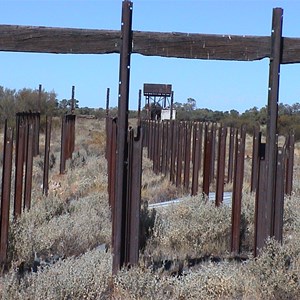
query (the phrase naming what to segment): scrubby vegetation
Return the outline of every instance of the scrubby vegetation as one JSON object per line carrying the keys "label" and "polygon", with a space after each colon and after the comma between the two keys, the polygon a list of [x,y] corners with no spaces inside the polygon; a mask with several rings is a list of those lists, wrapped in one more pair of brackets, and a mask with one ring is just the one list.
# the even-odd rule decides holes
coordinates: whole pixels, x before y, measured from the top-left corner
{"label": "scrubby vegetation", "polygon": [[107,192],[107,166],[104,158],[105,148],[104,120],[78,118],[76,122],[76,147],[72,158],[67,165],[66,175],[59,175],[59,128],[54,129],[51,146],[52,164],[50,172],[50,189],[48,197],[43,197],[41,189],[41,177],[37,175],[41,170],[41,158],[35,158],[32,209],[26,212],[15,222],[11,222],[9,254],[9,262],[0,279],[0,299],[6,300],[19,299],[165,299],[299,299],[300,291],[300,225],[299,144],[296,148],[294,186],[293,196],[285,198],[284,237],[282,246],[271,238],[257,258],[252,257],[254,233],[254,195],[250,193],[246,183],[243,194],[242,223],[241,233],[242,241],[240,257],[229,253],[231,213],[230,206],[222,205],[218,208],[201,196],[192,197],[186,196],[181,204],[163,208],[158,208],[154,211],[148,208],[147,203],[184,196],[183,192],[176,189],[165,179],[152,173],[151,164],[144,155],[142,190],[142,221],[144,238],[138,266],[123,269],[114,277],[111,272],[112,265],[111,246],[111,218]]}

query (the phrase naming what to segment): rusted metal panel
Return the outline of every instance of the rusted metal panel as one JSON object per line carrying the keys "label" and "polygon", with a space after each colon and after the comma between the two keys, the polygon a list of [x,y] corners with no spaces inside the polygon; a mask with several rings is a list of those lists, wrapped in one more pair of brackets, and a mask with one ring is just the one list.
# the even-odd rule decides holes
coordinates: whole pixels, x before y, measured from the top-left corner
{"label": "rusted metal panel", "polygon": [[60,174],[64,174],[65,172],[67,155],[66,151],[67,135],[67,131],[65,119],[65,115],[63,118],[62,116],[61,131],[61,147],[60,164]]}
{"label": "rusted metal panel", "polygon": [[177,187],[181,186],[182,182],[182,176],[183,158],[183,147],[184,129],[184,124],[183,122],[179,122],[178,127],[177,146],[177,156],[176,175],[176,185]]}
{"label": "rusted metal panel", "polygon": [[170,180],[174,185],[176,181],[175,178],[176,178],[175,173],[176,168],[177,152],[177,146],[176,148],[177,142],[177,136],[178,126],[178,122],[171,120],[170,128],[171,132],[171,152],[170,171]]}
{"label": "rusted metal panel", "polygon": [[112,271],[115,275],[124,264],[125,262],[125,246],[126,244],[124,231],[126,227],[126,197],[127,193],[128,171],[127,167],[128,157],[128,136],[127,132],[128,128],[129,87],[130,73],[130,61],[132,42],[132,2],[128,1],[123,1],[122,6],[121,36],[120,59],[119,89],[118,110],[117,150],[116,173],[116,184],[115,207],[113,214],[113,225],[114,229],[113,240],[113,254]]}
{"label": "rusted metal panel", "polygon": [[209,194],[210,181],[211,169],[210,171],[211,165],[212,145],[212,130],[210,125],[206,123],[205,126],[204,134],[205,136],[204,140],[203,169],[203,192],[207,197]]}
{"label": "rusted metal panel", "polygon": [[159,170],[159,165],[160,159],[159,161],[160,149],[160,137],[161,139],[160,132],[160,126],[159,121],[155,121],[154,130],[154,144],[153,161],[153,169],[154,173],[158,174]]}
{"label": "rusted metal panel", "polygon": [[284,204],[284,196],[285,168],[285,164],[286,146],[278,148],[277,155],[277,159],[276,182],[275,194],[274,205],[274,214],[273,231],[273,235],[276,240],[282,243],[283,226]]}
{"label": "rusted metal panel", "polygon": [[108,157],[110,150],[110,143],[111,145],[110,138],[111,140],[110,134],[109,136],[111,129],[110,130],[111,122],[111,121],[107,114],[105,120],[105,124],[106,140],[105,157],[107,160],[108,161],[109,161],[109,157]]}
{"label": "rusted metal panel", "polygon": [[15,166],[15,183],[14,206],[14,217],[15,219],[21,215],[22,211],[22,205],[23,185],[23,180],[25,153],[25,149],[26,141],[25,143],[26,134],[25,136],[26,131],[25,129],[27,126],[23,117],[17,114],[16,117],[16,143]]}
{"label": "rusted metal panel", "polygon": [[185,127],[185,134],[184,141],[185,139],[185,144],[184,149],[185,147],[184,164],[184,188],[186,192],[189,190],[190,184],[190,172],[191,152],[191,142],[192,130],[192,126],[191,122],[186,122]]}
{"label": "rusted metal panel", "polygon": [[171,121],[168,120],[167,123],[167,140],[166,145],[167,149],[166,154],[166,170],[165,175],[167,175],[170,171],[170,167],[172,151],[172,132]]}
{"label": "rusted metal panel", "polygon": [[39,84],[38,99],[38,112],[41,113],[41,109],[42,95],[42,86],[43,85]]}
{"label": "rusted metal panel", "polygon": [[195,122],[193,126],[193,139],[192,162],[193,166],[192,175],[192,186],[191,195],[193,196],[197,195],[198,191],[199,181],[199,174],[201,163],[202,140],[202,132],[203,128],[202,127],[202,123],[196,122]]}
{"label": "rusted metal panel", "polygon": [[217,170],[216,191],[216,198],[215,202],[216,206],[219,206],[223,201],[224,186],[225,180],[225,168],[226,148],[226,144],[227,128],[222,126],[219,128],[218,135],[218,149]]}
{"label": "rusted metal panel", "polygon": [[24,209],[30,209],[31,205],[31,201],[32,183],[33,160],[34,142],[34,128],[33,124],[28,124],[28,132],[27,139],[26,164],[25,173],[24,194]]}
{"label": "rusted metal panel", "polygon": [[60,168],[60,174],[61,174],[65,173],[66,163],[67,160],[71,158],[75,148],[75,124],[76,116],[73,114],[67,114],[62,117],[61,134],[61,147]]}
{"label": "rusted metal panel", "polygon": [[43,194],[47,196],[48,196],[49,184],[49,167],[50,147],[51,133],[52,121],[52,117],[50,117],[46,116],[46,123],[45,142],[44,161],[43,180]]}
{"label": "rusted metal panel", "polygon": [[168,150],[167,146],[168,138],[168,122],[164,121],[163,120],[161,124],[162,128],[162,132],[161,145],[161,171],[165,176],[167,172],[167,158]]}
{"label": "rusted metal panel", "polygon": [[156,172],[157,174],[161,172],[162,154],[162,145],[163,131],[162,122],[160,121],[158,121],[157,126],[158,126],[157,129],[158,130],[157,133],[158,141],[157,146],[157,150],[156,167]]}
{"label": "rusted metal panel", "polygon": [[149,154],[148,158],[152,160],[153,160],[154,156],[155,142],[155,128],[156,124],[155,121],[149,120],[150,126],[150,136],[149,145],[150,143],[149,147],[149,151],[148,155]]}
{"label": "rusted metal panel", "polygon": [[215,166],[216,158],[215,160],[216,154],[216,148],[217,150],[216,141],[217,143],[216,136],[216,131],[217,127],[216,123],[212,123],[211,128],[212,132],[212,136],[211,141],[212,141],[211,148],[211,159],[210,176],[210,185],[213,181],[214,183],[215,175]]}
{"label": "rusted metal panel", "polygon": [[141,104],[142,92],[140,88],[138,98],[138,117],[137,126],[139,126],[140,128],[141,124]]}
{"label": "rusted metal panel", "polygon": [[110,88],[107,88],[106,97],[106,116],[110,115],[109,114],[109,110],[110,96]]}
{"label": "rusted metal panel", "polygon": [[230,129],[229,145],[228,154],[228,168],[227,179],[227,183],[229,183],[233,181],[233,177],[234,161],[234,144],[235,130],[232,126]]}
{"label": "rusted metal panel", "polygon": [[109,126],[111,125],[111,122],[108,117],[109,117],[109,102],[110,88],[107,88],[106,99],[106,124],[105,128],[106,132],[106,145],[105,154],[105,158],[108,159],[108,153],[111,151],[109,150],[110,144],[110,138],[109,134],[110,130]]}
{"label": "rusted metal panel", "polygon": [[257,188],[258,181],[259,161],[259,153],[258,155],[259,148],[260,143],[261,145],[261,140],[262,134],[263,133],[259,132],[259,128],[255,127],[253,133],[253,139],[252,158],[251,178],[251,192],[255,192]]}
{"label": "rusted metal panel", "polygon": [[127,225],[126,238],[125,265],[129,264],[130,265],[137,264],[139,256],[139,246],[140,224],[140,215],[141,195],[142,161],[142,136],[140,128],[138,127],[137,131],[137,135],[138,136],[134,137],[134,130],[132,129],[129,130],[129,145],[128,170],[128,186],[127,209],[127,217],[126,219]]}
{"label": "rusted metal panel", "polygon": [[258,184],[256,192],[255,215],[255,229],[254,252],[254,256],[257,256],[260,250],[265,244],[265,240],[269,233],[269,228],[266,226],[268,222],[266,222],[265,217],[266,217],[265,213],[267,202],[265,201],[267,192],[266,187],[266,172],[265,149],[265,143],[259,143],[259,171]]}
{"label": "rusted metal panel", "polygon": [[288,137],[287,150],[286,170],[286,177],[285,181],[286,183],[285,188],[285,192],[287,195],[291,195],[292,194],[293,182],[293,176],[294,156],[294,150],[295,138],[294,133],[290,133]]}
{"label": "rusted metal panel", "polygon": [[35,148],[34,155],[35,157],[39,155],[40,153],[39,145],[40,129],[40,113],[37,113],[35,117],[35,127],[34,136],[35,140],[34,143],[35,147],[34,150]]}
{"label": "rusted metal panel", "polygon": [[7,258],[8,243],[9,223],[10,197],[11,193],[11,185],[12,163],[13,141],[13,130],[7,126],[7,120],[5,121],[4,136],[3,162],[2,177],[2,182],[1,205],[1,213],[0,220],[1,224],[0,233],[0,264],[4,264],[6,262]]}
{"label": "rusted metal panel", "polygon": [[112,211],[114,210],[115,200],[115,191],[116,185],[115,187],[116,169],[116,161],[117,139],[117,119],[115,118],[109,118],[110,126],[109,125],[110,133],[109,131],[110,139],[110,143],[108,157],[108,183],[109,203]]}
{"label": "rusted metal panel", "polygon": [[233,185],[232,204],[232,224],[231,247],[231,252],[236,253],[240,253],[240,234],[241,212],[241,208],[242,194],[244,174],[244,165],[245,149],[246,127],[243,125],[240,130],[240,136],[236,135],[236,137],[235,168]]}

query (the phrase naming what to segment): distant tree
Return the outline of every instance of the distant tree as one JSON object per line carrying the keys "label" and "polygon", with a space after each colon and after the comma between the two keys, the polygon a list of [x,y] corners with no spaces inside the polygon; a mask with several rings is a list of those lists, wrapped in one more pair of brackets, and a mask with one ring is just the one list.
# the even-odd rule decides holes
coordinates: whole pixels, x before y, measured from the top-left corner
{"label": "distant tree", "polygon": [[183,107],[185,111],[191,111],[196,109],[196,100],[192,98],[188,98],[186,103],[183,104]]}
{"label": "distant tree", "polygon": [[296,102],[298,103],[296,103],[292,105],[292,113],[295,114],[300,114],[300,103]]}
{"label": "distant tree", "polygon": [[13,126],[16,109],[16,102],[15,95],[16,91],[14,90],[8,89],[1,86],[0,87],[0,120],[2,124],[4,123],[5,119],[9,119],[9,126]]}

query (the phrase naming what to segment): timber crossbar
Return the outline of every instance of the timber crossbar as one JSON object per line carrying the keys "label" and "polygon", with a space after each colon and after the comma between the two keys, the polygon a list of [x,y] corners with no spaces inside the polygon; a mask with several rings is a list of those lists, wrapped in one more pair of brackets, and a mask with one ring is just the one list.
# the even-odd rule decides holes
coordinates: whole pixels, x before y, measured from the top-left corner
{"label": "timber crossbar", "polygon": [[[271,57],[271,36],[224,35],[191,33],[132,31],[132,53],[148,56],[175,57],[179,58],[196,59],[222,60],[253,61]],[[120,53],[121,37],[121,31],[117,30],[104,30],[30,26],[4,25],[0,25],[0,51],[25,52],[68,54],[99,54]],[[300,38],[296,38],[282,37],[282,64],[295,63],[300,63]]]}

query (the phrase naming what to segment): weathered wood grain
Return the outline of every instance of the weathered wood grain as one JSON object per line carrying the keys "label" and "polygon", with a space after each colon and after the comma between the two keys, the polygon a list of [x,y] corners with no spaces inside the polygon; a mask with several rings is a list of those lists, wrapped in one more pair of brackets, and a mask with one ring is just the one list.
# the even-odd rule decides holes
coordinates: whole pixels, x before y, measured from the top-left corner
{"label": "weathered wood grain", "polygon": [[175,33],[138,32],[136,30],[133,34],[134,38],[133,52],[145,55],[149,55],[169,57],[175,57],[195,59],[233,60],[246,61],[258,60],[269,56],[270,52],[270,38],[266,37],[223,35],[201,34]]}
{"label": "weathered wood grain", "polygon": [[[263,59],[271,55],[270,47],[271,39],[269,36],[249,36],[202,34],[149,32],[133,31],[133,43],[132,52],[143,55],[150,56],[175,57],[181,58],[196,59],[225,60],[250,61]],[[28,26],[4,25],[0,25],[0,51],[58,53],[64,54],[68,53],[79,54],[97,54],[120,53],[121,32],[117,30],[105,30],[85,29],[63,28]],[[282,38],[283,48],[282,63],[300,63],[300,38]]]}
{"label": "weathered wood grain", "polygon": [[40,27],[7,25],[6,25],[0,25],[0,51],[27,52],[60,53],[64,54],[68,53],[81,54],[96,54],[119,53],[120,49],[120,31],[104,30],[79,29],[67,28]]}

